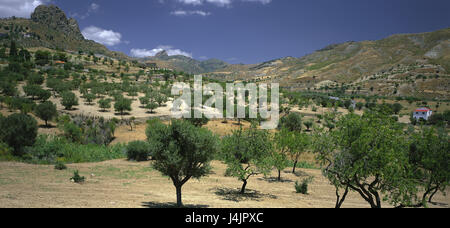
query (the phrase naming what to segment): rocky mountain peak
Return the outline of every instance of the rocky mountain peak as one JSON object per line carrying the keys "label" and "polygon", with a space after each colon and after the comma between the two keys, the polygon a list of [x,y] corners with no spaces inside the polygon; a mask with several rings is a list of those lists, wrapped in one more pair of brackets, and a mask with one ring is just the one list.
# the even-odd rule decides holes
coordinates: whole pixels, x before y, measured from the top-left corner
{"label": "rocky mountain peak", "polygon": [[37,23],[41,24],[46,25],[50,28],[64,33],[69,36],[72,36],[80,40],[84,39],[84,38],[80,31],[78,24],[76,20],[72,18],[68,19],[65,13],[58,7],[54,5],[41,5],[36,7],[35,11],[31,14],[31,20]]}
{"label": "rocky mountain peak", "polygon": [[158,58],[164,58],[169,56],[166,50],[164,50],[159,52],[153,57]]}

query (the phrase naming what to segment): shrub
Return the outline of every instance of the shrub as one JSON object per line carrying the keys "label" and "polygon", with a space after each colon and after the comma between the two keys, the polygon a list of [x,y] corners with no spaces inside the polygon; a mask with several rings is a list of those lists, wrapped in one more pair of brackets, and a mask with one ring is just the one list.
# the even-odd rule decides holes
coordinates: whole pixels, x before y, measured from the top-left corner
{"label": "shrub", "polygon": [[290,113],[290,114],[286,116],[281,119],[281,124],[282,126],[290,131],[301,131],[302,127],[302,116],[298,113]]}
{"label": "shrub", "polygon": [[61,104],[65,107],[66,110],[69,110],[74,106],[78,105],[78,99],[74,93],[70,92],[64,92],[62,95],[62,100]]}
{"label": "shrub", "polygon": [[308,185],[313,181],[313,177],[309,177],[309,178],[303,180],[301,184],[300,185],[298,181],[295,182],[295,185],[296,193],[307,194],[308,194]]}
{"label": "shrub", "polygon": [[77,169],[75,172],[74,170],[74,175],[70,180],[76,183],[83,183],[85,181],[85,177],[84,176],[80,176],[79,173],[79,172]]}
{"label": "shrub", "polygon": [[103,111],[107,111],[105,110],[111,108],[111,100],[109,99],[102,99],[98,101],[99,105],[99,106],[102,110]]}
{"label": "shrub", "polygon": [[57,162],[55,165],[55,169],[58,170],[66,170],[67,168],[67,166],[62,162]]}
{"label": "shrub", "polygon": [[150,146],[147,142],[141,141],[133,141],[128,144],[126,150],[128,160],[138,161],[147,161],[149,156],[150,156]]}
{"label": "shrub", "polygon": [[13,154],[17,156],[18,155],[23,155],[23,148],[27,146],[32,146],[35,142],[37,136],[37,132],[38,128],[36,120],[32,117],[28,115],[24,114],[13,114],[6,118],[0,118],[0,140],[6,143],[13,148]]}
{"label": "shrub", "polygon": [[51,137],[44,135],[40,135],[36,141],[35,146],[28,148],[28,153],[30,158],[27,162],[38,164],[55,164],[56,162],[73,163],[99,162],[109,160],[117,159],[125,157],[124,146],[121,144],[111,146],[97,145],[93,144],[85,145],[73,143],[62,137]]}

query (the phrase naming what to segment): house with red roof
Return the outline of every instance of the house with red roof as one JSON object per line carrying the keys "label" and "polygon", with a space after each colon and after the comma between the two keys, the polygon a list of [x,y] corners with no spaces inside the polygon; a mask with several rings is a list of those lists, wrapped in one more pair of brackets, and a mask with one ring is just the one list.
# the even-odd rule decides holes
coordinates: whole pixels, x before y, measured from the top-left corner
{"label": "house with red roof", "polygon": [[425,108],[420,108],[416,110],[415,110],[413,114],[413,117],[417,120],[424,119],[422,120],[427,120],[431,117],[433,113],[431,109]]}

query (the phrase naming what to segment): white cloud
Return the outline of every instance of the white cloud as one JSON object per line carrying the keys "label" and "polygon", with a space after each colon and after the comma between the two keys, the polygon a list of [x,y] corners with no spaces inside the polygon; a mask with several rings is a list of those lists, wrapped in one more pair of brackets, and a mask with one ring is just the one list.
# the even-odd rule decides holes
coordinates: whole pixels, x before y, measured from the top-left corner
{"label": "white cloud", "polygon": [[12,16],[29,18],[31,14],[37,6],[44,4],[48,2],[48,0],[0,0],[0,18],[12,17]]}
{"label": "white cloud", "polygon": [[100,8],[100,5],[96,4],[97,3],[92,3],[89,8],[89,11],[95,12],[96,11]]}
{"label": "white cloud", "polygon": [[179,10],[171,12],[172,15],[179,16],[187,16],[191,15],[208,16],[212,14],[209,12],[202,11],[198,10],[192,11]]}
{"label": "white cloud", "polygon": [[[229,7],[231,6],[233,1],[240,1],[247,2],[260,3],[264,5],[272,2],[272,0],[176,0],[177,2],[188,5],[197,6],[202,5],[205,3],[207,3],[215,5],[219,7]],[[164,3],[165,1],[160,0],[160,3]]]}
{"label": "white cloud", "polygon": [[203,0],[178,0],[178,2],[179,2],[190,5],[201,5],[203,4]]}
{"label": "white cloud", "polygon": [[82,14],[76,13],[70,13],[70,16],[76,18],[82,19],[83,20],[90,16],[91,16],[91,14],[98,12],[100,8],[100,5],[96,3],[91,3],[93,4],[90,4],[86,12],[87,13]]}
{"label": "white cloud", "polygon": [[107,30],[93,26],[90,26],[82,30],[82,34],[86,39],[93,40],[99,43],[109,46],[113,46],[121,43],[122,41],[121,40],[122,36],[120,33],[112,31],[113,30]]}
{"label": "white cloud", "polygon": [[241,1],[248,2],[252,2],[259,3],[264,4],[262,5],[268,4],[272,2],[272,0],[243,0]]}
{"label": "white cloud", "polygon": [[180,55],[186,56],[191,58],[193,57],[192,53],[190,53],[183,51],[179,49],[175,49],[174,47],[165,45],[161,45],[151,50],[145,49],[131,49],[130,54],[134,57],[141,58],[148,57],[152,57],[159,53],[159,52],[166,51],[169,56]]}

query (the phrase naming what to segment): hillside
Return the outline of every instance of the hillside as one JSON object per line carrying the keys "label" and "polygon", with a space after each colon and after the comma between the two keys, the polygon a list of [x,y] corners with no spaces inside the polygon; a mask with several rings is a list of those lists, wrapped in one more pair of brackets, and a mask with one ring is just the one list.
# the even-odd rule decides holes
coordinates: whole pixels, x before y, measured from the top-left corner
{"label": "hillside", "polygon": [[192,58],[186,56],[180,55],[169,56],[166,51],[161,51],[161,52],[152,57],[148,57],[140,60],[141,62],[148,63],[156,63],[159,67],[164,68],[168,68],[189,73],[196,74],[211,72],[219,70],[229,66],[229,64],[223,61],[216,59],[211,59],[203,61],[199,61]]}
{"label": "hillside", "polygon": [[26,48],[37,47],[42,47],[70,51],[75,52],[82,51],[86,53],[90,52],[107,56],[112,58],[123,59],[129,59],[129,57],[122,53],[110,51],[104,46],[93,41],[84,38],[80,31],[77,21],[71,18],[67,18],[66,14],[56,6],[52,5],[47,6],[42,5],[37,7],[32,14],[30,19],[18,18],[14,18],[0,19],[0,44],[10,43],[10,38],[16,41],[18,45]]}
{"label": "hillside", "polygon": [[210,74],[211,76],[228,80],[267,81],[280,82],[282,86],[295,90],[324,90],[343,86],[347,93],[359,93],[383,95],[408,96],[415,96],[431,98],[449,99],[450,47],[450,28],[437,31],[419,34],[408,34],[394,35],[385,39],[376,41],[350,42],[340,44],[330,45],[309,55],[299,58],[289,57],[270,61],[254,66],[223,69]]}

